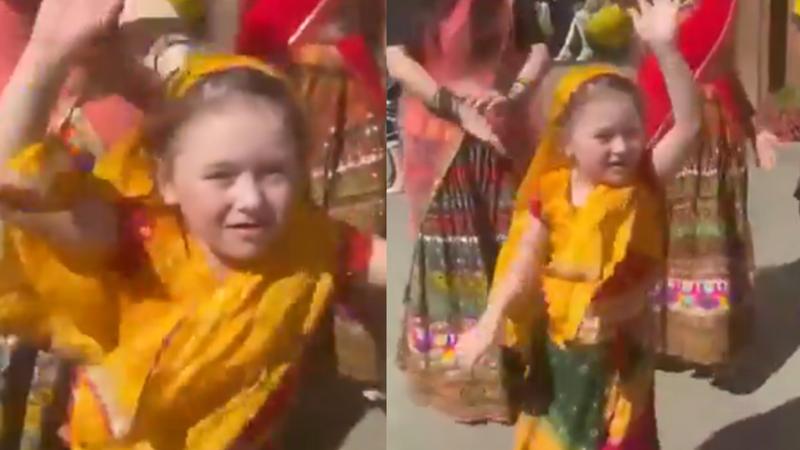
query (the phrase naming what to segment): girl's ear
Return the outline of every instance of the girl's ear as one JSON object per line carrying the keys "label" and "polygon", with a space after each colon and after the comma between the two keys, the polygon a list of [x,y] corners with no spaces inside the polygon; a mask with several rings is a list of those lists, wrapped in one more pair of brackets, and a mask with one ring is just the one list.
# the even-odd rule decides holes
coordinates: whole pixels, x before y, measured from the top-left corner
{"label": "girl's ear", "polygon": [[156,176],[156,182],[158,190],[165,204],[169,206],[175,206],[177,203],[177,197],[172,178],[172,164],[163,160],[159,160],[157,163]]}
{"label": "girl's ear", "polygon": [[575,155],[572,150],[569,127],[567,124],[562,124],[558,126],[557,135],[559,145],[564,155],[570,158]]}

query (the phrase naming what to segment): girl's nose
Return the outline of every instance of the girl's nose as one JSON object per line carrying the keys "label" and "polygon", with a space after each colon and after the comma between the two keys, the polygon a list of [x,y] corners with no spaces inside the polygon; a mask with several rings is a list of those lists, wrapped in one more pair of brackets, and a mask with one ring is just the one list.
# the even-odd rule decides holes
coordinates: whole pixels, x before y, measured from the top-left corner
{"label": "girl's nose", "polygon": [[237,209],[250,211],[255,210],[262,206],[264,198],[253,175],[248,173],[241,175],[233,186],[231,192],[234,199],[234,205]]}

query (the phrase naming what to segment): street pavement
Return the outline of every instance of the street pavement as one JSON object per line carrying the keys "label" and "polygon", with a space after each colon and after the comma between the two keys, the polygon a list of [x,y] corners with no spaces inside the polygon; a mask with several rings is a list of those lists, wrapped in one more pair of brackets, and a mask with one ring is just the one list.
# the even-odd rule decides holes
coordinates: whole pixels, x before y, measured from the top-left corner
{"label": "street pavement", "polygon": [[[800,219],[797,202],[792,196],[800,170],[800,147],[781,152],[778,167],[770,172],[751,170],[750,213],[754,233],[756,260],[759,269],[756,281],[757,317],[754,344],[745,351],[737,365],[737,376],[730,392],[714,388],[707,380],[693,379],[691,373],[659,373],[657,377],[657,411],[662,450],[800,450],[800,357],[795,351],[800,344]],[[413,243],[408,232],[408,212],[403,197],[394,195],[388,200],[389,259],[388,316],[389,367],[388,376],[388,450],[510,450],[512,443],[512,429],[498,425],[463,426],[436,412],[413,405],[409,399],[404,377],[395,367],[391,358],[400,332],[403,290],[407,279]],[[382,447],[351,447],[368,450]]]}

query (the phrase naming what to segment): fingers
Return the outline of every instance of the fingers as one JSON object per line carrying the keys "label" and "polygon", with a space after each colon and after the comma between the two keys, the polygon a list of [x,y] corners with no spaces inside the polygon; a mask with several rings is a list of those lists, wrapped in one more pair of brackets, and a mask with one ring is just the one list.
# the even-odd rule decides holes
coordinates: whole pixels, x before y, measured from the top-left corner
{"label": "fingers", "polygon": [[496,96],[490,100],[486,107],[486,111],[490,112],[493,111],[502,105],[507,102],[507,98],[502,96]]}
{"label": "fingers", "polygon": [[640,23],[641,23],[641,11],[635,8],[629,8],[627,11],[632,20],[635,29],[638,31],[641,29]]}

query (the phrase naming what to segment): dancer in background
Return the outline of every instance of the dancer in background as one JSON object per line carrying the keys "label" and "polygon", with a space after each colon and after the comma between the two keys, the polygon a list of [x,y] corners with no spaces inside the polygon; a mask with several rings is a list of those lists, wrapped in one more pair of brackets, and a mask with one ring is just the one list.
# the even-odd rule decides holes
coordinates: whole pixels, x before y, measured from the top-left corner
{"label": "dancer in background", "polygon": [[404,92],[400,107],[403,147],[403,186],[410,202],[416,244],[406,293],[402,336],[398,351],[398,364],[408,377],[415,401],[435,408],[462,422],[511,421],[515,415],[502,381],[512,360],[497,353],[471,372],[457,366],[454,355],[456,337],[474,324],[486,307],[486,297],[499,248],[505,238],[517,183],[530,157],[534,138],[526,112],[529,96],[548,67],[549,58],[540,34],[514,24],[536,25],[536,21],[513,13],[524,11],[508,0],[442,0],[410,3],[399,0],[390,0],[387,59],[390,76],[399,82]]}
{"label": "dancer in background", "polygon": [[[753,309],[750,305],[754,268],[751,232],[747,212],[747,152],[754,147],[759,165],[768,169],[774,162],[773,148],[760,142],[755,147],[754,112],[733,66],[733,25],[737,0],[699,0],[686,5],[682,10],[677,44],[702,88],[704,103],[704,127],[701,149],[689,159],[667,191],[669,234],[667,279],[663,291],[659,291],[656,306],[659,317],[659,349],[662,354],[698,368],[702,372],[711,369],[719,374],[746,340],[752,321]],[[649,54],[641,63],[638,80],[646,96],[646,132],[652,141],[659,139],[671,122],[672,111],[660,69],[654,56]]]}
{"label": "dancer in background", "polygon": [[[84,368],[76,382],[68,435],[71,446],[102,448],[257,448],[273,442],[305,352],[337,288],[363,283],[385,286],[385,258],[382,241],[363,236],[324,217],[306,197],[304,117],[287,80],[277,70],[249,58],[196,56],[171,80],[168,99],[149,115],[143,141],[156,161],[155,192],[133,199],[94,174],[57,165],[67,150],[46,135],[47,115],[69,66],[86,54],[87,43],[109,39],[122,3],[43,0],[31,41],[0,100],[3,166],[2,186],[3,218],[12,225],[13,248],[20,258],[3,260],[2,328],[34,342],[49,341],[56,352],[80,360]],[[60,22],[66,18],[72,26],[65,30]]]}
{"label": "dancer in background", "polygon": [[590,65],[573,67],[559,81],[548,117],[548,126],[519,191],[509,237],[501,254],[488,308],[476,327],[460,337],[457,354],[464,367],[472,367],[491,348],[502,341],[506,318],[511,319],[511,333],[504,342],[515,345],[529,356],[530,389],[534,395],[518,423],[515,450],[587,450],[630,449],[655,450],[659,448],[655,418],[652,343],[653,326],[648,294],[663,272],[663,185],[670,183],[696,146],[701,120],[700,101],[688,67],[675,45],[678,0],[642,0],[633,21],[640,38],[653,52],[663,72],[675,120],[660,140],[647,147],[642,106],[638,85],[613,66]]}

